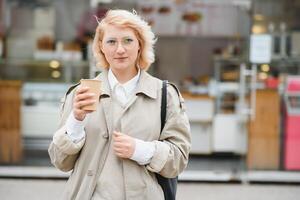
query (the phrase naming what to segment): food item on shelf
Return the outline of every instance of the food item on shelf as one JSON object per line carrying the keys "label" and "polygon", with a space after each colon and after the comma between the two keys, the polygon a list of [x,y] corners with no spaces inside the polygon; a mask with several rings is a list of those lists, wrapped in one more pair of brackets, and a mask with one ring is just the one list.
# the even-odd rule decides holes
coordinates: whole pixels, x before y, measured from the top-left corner
{"label": "food item on shelf", "polygon": [[171,12],[171,8],[168,6],[162,6],[158,9],[158,13],[162,14],[166,14]]}
{"label": "food item on shelf", "polygon": [[155,9],[151,6],[146,6],[148,7],[144,6],[142,7],[141,8],[141,12],[144,14],[149,14],[153,12],[154,10]]}
{"label": "food item on shelf", "polygon": [[188,0],[175,0],[175,3],[178,5],[182,4],[187,3]]}
{"label": "food item on shelf", "polygon": [[198,12],[187,12],[183,14],[182,17],[183,20],[189,22],[197,22],[201,20],[202,16],[202,14]]}
{"label": "food item on shelf", "polygon": [[239,76],[239,72],[237,71],[226,71],[228,72],[223,72],[222,76],[222,80],[225,81],[237,81]]}
{"label": "food item on shelf", "polygon": [[70,42],[68,43],[64,43],[63,46],[63,50],[68,51],[80,51],[81,49],[80,44],[74,42]]}
{"label": "food item on shelf", "polygon": [[52,37],[48,36],[43,36],[37,39],[37,49],[42,50],[54,50],[54,39]]}

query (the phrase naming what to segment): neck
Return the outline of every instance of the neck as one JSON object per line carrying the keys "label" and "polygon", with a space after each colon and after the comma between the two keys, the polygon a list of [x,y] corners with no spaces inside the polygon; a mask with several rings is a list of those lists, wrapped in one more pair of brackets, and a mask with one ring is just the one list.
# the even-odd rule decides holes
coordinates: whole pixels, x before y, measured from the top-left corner
{"label": "neck", "polygon": [[111,69],[113,73],[117,79],[119,83],[123,84],[132,79],[138,72],[137,68],[135,67],[128,70],[129,69],[125,70]]}

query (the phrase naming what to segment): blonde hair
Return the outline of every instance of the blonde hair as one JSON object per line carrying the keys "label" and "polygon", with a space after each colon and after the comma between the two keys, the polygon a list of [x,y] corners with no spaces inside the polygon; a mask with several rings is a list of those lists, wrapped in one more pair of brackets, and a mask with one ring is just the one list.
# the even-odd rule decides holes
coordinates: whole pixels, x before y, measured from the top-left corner
{"label": "blonde hair", "polygon": [[147,70],[154,61],[155,60],[154,51],[154,45],[156,41],[155,36],[147,22],[144,21],[135,11],[131,12],[124,10],[109,10],[101,21],[98,21],[98,26],[97,26],[92,48],[93,48],[93,54],[97,62],[97,66],[100,66],[104,68],[108,68],[109,64],[101,50],[101,44],[106,26],[108,25],[112,25],[131,28],[135,33],[140,45],[140,52],[137,59],[137,64],[141,70],[142,69]]}

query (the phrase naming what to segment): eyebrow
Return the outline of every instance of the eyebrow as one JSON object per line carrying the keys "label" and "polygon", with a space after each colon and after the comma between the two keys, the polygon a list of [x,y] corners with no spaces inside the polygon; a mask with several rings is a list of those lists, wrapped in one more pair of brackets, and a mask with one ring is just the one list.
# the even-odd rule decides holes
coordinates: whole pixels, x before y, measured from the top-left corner
{"label": "eyebrow", "polygon": [[117,39],[114,37],[108,37],[110,38],[106,38],[105,40]]}
{"label": "eyebrow", "polygon": [[[133,38],[133,36],[125,36],[120,39],[129,38]],[[118,39],[115,37],[110,37],[106,38],[106,40],[113,39]]]}

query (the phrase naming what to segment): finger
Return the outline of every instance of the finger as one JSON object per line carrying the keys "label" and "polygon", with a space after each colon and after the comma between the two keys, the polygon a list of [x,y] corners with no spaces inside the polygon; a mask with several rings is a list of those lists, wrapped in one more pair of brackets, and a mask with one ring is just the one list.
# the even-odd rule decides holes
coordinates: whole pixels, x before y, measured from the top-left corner
{"label": "finger", "polygon": [[79,109],[74,109],[74,114],[77,115],[82,115],[87,113],[83,110]]}
{"label": "finger", "polygon": [[112,132],[114,133],[114,135],[118,137],[119,136],[124,135],[120,132],[116,131]]}
{"label": "finger", "polygon": [[122,153],[125,151],[123,148],[117,147],[115,147],[113,148],[115,152]]}
{"label": "finger", "polygon": [[80,86],[76,91],[76,95],[87,92],[89,89],[89,87],[83,86],[85,87]]}
{"label": "finger", "polygon": [[113,132],[112,137],[113,135],[113,139],[117,139],[117,135]]}
{"label": "finger", "polygon": [[128,136],[126,134],[119,132],[118,132],[115,134],[114,135],[117,140],[123,141],[127,140]]}
{"label": "finger", "polygon": [[115,143],[116,142],[122,144],[127,141],[124,139],[124,137],[117,136],[113,135],[113,139]]}
{"label": "finger", "polygon": [[115,141],[113,145],[114,147],[119,148],[123,148],[124,146],[125,145],[121,142]]}
{"label": "finger", "polygon": [[121,158],[125,158],[125,156],[121,153],[119,153],[115,152],[116,155]]}
{"label": "finger", "polygon": [[114,141],[122,141],[123,139],[122,138],[119,134],[113,133],[113,137]]}
{"label": "finger", "polygon": [[129,156],[129,152],[125,150],[115,150],[115,154],[119,156],[120,157],[124,158],[128,158]]}
{"label": "finger", "polygon": [[125,154],[122,150],[118,149],[114,149],[114,153],[118,156],[121,157],[125,157]]}
{"label": "finger", "polygon": [[85,106],[94,104],[96,101],[97,100],[92,99],[94,100],[85,100],[77,102],[74,103],[74,107],[78,109],[80,109]]}
{"label": "finger", "polygon": [[127,144],[117,144],[113,146],[115,147],[113,147],[116,151],[121,152],[125,154],[127,154],[133,149],[132,145],[125,143]]}
{"label": "finger", "polygon": [[83,100],[91,99],[95,97],[95,94],[94,93],[90,93],[84,92],[86,93],[82,93],[77,95],[76,96],[74,99],[75,103],[76,102]]}

